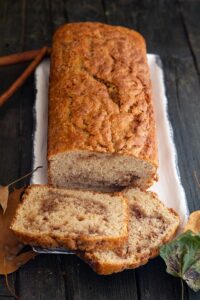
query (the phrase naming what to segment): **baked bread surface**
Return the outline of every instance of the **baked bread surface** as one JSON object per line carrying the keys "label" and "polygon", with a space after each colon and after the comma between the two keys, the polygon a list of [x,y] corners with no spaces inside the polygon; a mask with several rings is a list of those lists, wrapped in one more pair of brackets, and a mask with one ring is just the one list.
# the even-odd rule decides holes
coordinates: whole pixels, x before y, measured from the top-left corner
{"label": "baked bread surface", "polygon": [[88,252],[78,252],[79,256],[84,260],[89,263],[92,268],[99,274],[106,275],[122,271],[126,269],[134,269],[148,262],[148,260],[158,255],[160,247],[171,240],[174,236],[179,226],[179,218],[176,212],[171,209],[168,209],[158,198],[156,194],[149,192],[144,192],[138,189],[130,189],[125,192],[129,205],[130,216],[128,228],[129,234],[128,241],[121,247],[111,250],[104,251],[100,250]]}
{"label": "baked bread surface", "polygon": [[144,188],[151,185],[156,173],[157,165],[157,152],[154,115],[152,101],[150,77],[147,63],[145,42],[142,36],[135,31],[123,27],[94,23],[85,22],[62,25],[54,35],[52,47],[49,96],[48,160],[49,164],[49,180],[53,185],[76,188],[90,188],[109,191],[116,190],[131,185],[138,185]]}
{"label": "baked bread surface", "polygon": [[89,191],[79,191],[63,189],[59,189],[42,185],[34,185],[27,188],[12,224],[11,228],[20,239],[24,242],[33,245],[38,245],[42,247],[65,247],[72,250],[80,249],[84,250],[97,249],[109,249],[123,244],[127,239],[128,235],[127,231],[128,219],[128,207],[126,198],[119,194],[115,195],[109,194],[102,194]]}

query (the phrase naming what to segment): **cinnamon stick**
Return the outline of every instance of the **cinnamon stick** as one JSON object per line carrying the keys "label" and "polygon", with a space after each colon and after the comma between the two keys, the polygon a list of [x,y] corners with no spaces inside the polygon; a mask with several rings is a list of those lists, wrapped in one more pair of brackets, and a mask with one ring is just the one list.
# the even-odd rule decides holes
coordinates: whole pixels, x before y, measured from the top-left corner
{"label": "cinnamon stick", "polygon": [[44,48],[40,49],[36,57],[35,58],[25,70],[20,76],[10,87],[5,93],[0,96],[0,107],[16,92],[18,88],[22,86],[25,81],[31,74],[43,58],[46,54],[48,52],[48,48],[46,47],[42,47]]}
{"label": "cinnamon stick", "polygon": [[[35,59],[37,55],[38,55],[41,50],[40,48],[39,50],[35,50],[27,51],[15,54],[13,54],[5,56],[0,57],[0,66],[4,66],[12,64],[16,64],[19,63],[24,62]],[[51,49],[49,48],[47,48],[47,54],[50,54]]]}

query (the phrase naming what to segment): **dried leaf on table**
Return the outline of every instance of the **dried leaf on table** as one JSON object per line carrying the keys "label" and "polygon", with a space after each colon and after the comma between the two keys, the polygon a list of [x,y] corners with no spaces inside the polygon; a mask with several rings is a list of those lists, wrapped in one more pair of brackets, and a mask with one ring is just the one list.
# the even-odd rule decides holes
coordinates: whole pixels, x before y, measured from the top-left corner
{"label": "dried leaf on table", "polygon": [[10,183],[6,186],[0,186],[0,208],[1,206],[3,210],[3,214],[4,214],[7,208],[7,205],[9,193],[9,187],[14,184],[31,175],[40,168],[42,168],[42,166],[39,166],[34,169],[34,170],[19,178]]}
{"label": "dried leaf on table", "polygon": [[200,233],[200,210],[197,210],[190,214],[188,221],[184,228],[184,232],[188,231],[189,230],[190,230],[195,233],[197,234]]}
{"label": "dried leaf on table", "polygon": [[15,190],[9,195],[7,209],[4,215],[2,210],[0,213],[0,274],[5,275],[14,272],[21,266],[30,260],[30,259],[35,257],[37,255],[33,251],[23,252],[25,253],[20,253],[23,247],[23,245],[9,228],[20,200],[20,196],[24,190],[23,188],[21,189]]}
{"label": "dried leaf on table", "polygon": [[7,186],[0,186],[0,206],[1,206],[3,210],[3,214],[4,214],[7,208],[7,205],[9,193],[9,187]]}

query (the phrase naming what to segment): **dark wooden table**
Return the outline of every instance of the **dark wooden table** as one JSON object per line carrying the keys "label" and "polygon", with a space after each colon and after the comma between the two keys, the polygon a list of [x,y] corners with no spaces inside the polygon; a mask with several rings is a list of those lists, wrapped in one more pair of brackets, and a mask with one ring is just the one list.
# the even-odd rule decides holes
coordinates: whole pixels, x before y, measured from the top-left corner
{"label": "dark wooden table", "polygon": [[[97,21],[126,26],[140,31],[146,39],[149,53],[156,53],[160,55],[163,62],[167,95],[169,103],[169,115],[172,123],[178,155],[178,163],[190,210],[200,209],[200,191],[193,177],[194,169],[200,177],[200,46],[200,1],[196,0],[177,1],[173,0],[146,0],[117,0],[37,0],[33,1],[13,0],[0,0],[0,55],[8,54],[38,48],[46,44],[50,46],[52,34],[59,25],[67,22],[84,21]],[[76,300],[98,300],[102,299],[115,300],[125,299],[138,300],[174,300],[181,299],[181,291],[180,280],[172,277],[165,272],[165,265],[161,259],[157,258],[137,270],[131,270],[105,277],[96,275],[88,266],[74,256],[41,255],[21,268],[18,272],[9,276],[9,281],[21,300],[61,300],[65,299]],[[32,158],[33,108],[35,96],[34,83],[34,76],[30,76],[26,83],[10,100],[0,111],[0,183],[5,184],[31,170]],[[21,72],[25,68],[26,64],[4,67],[0,68],[0,92],[2,93]],[[0,277],[0,300],[9,300],[14,299],[9,293],[5,285],[4,277]],[[185,299],[195,300],[200,298],[200,293],[195,293],[185,287]]]}

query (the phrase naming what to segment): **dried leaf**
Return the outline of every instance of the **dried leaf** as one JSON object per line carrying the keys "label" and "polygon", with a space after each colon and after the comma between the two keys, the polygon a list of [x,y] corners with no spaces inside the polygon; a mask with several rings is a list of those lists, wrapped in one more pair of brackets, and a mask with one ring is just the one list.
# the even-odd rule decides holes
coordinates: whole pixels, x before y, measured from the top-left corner
{"label": "dried leaf", "polygon": [[197,234],[200,233],[200,210],[196,211],[193,211],[195,212],[191,213],[187,223],[184,228],[184,232],[188,231],[189,230],[190,230],[195,233]]}
{"label": "dried leaf", "polygon": [[34,169],[34,170],[19,178],[10,183],[6,186],[0,186],[0,207],[2,207],[3,211],[4,214],[7,208],[7,205],[9,193],[9,187],[14,184],[31,175],[40,168],[42,168],[42,166],[39,166]]}
{"label": "dried leaf", "polygon": [[1,206],[3,210],[3,214],[4,214],[7,208],[7,204],[8,200],[9,192],[8,186],[1,186],[0,189],[0,206]]}
{"label": "dried leaf", "polygon": [[32,251],[20,253],[24,245],[21,243],[10,229],[10,225],[20,200],[21,195],[24,190],[24,188],[21,189],[18,189],[13,191],[9,196],[7,209],[4,215],[2,211],[0,213],[0,274],[3,275],[9,274],[16,271],[18,268],[27,262],[37,254]]}

